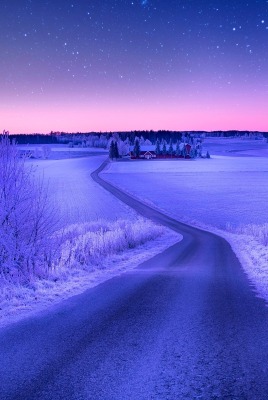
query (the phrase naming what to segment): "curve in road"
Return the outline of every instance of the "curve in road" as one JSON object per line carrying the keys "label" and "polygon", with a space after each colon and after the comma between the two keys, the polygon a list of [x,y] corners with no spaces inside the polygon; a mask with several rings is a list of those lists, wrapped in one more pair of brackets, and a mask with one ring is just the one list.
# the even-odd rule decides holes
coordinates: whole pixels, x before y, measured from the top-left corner
{"label": "curve in road", "polygon": [[49,311],[0,331],[1,362],[0,367],[0,397],[6,400],[17,399],[92,399],[96,400],[147,399],[200,399],[265,400],[268,396],[267,362],[268,358],[268,316],[264,301],[254,296],[248,280],[228,243],[216,235],[185,225],[155,210],[124,193],[99,177],[104,165],[92,174],[93,179],[142,215],[183,234],[184,239],[162,253],[143,263],[138,268],[106,282],[66,301]]}

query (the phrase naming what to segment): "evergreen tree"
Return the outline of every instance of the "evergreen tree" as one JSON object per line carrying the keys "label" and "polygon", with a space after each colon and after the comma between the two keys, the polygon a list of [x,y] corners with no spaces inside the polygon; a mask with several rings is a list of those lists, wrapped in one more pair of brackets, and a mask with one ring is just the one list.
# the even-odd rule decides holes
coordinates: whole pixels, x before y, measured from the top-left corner
{"label": "evergreen tree", "polygon": [[162,154],[165,155],[167,154],[166,143],[165,141],[164,141],[162,149]]}
{"label": "evergreen tree", "polygon": [[138,158],[140,154],[140,146],[139,141],[140,140],[136,139],[134,144],[134,148],[133,150],[134,156]]}
{"label": "evergreen tree", "polygon": [[202,144],[200,141],[199,148],[199,157],[202,157]]}
{"label": "evergreen tree", "polygon": [[186,155],[186,149],[185,144],[184,142],[184,146],[182,150],[181,149],[181,154],[185,159]]}
{"label": "evergreen tree", "polygon": [[117,160],[119,157],[119,152],[117,142],[115,142],[114,147],[114,156]]}
{"label": "evergreen tree", "polygon": [[158,155],[161,153],[160,148],[160,143],[158,139],[156,141],[155,153]]}
{"label": "evergreen tree", "polygon": [[171,155],[173,154],[173,147],[172,140],[170,140],[168,151],[168,154]]}
{"label": "evergreen tree", "polygon": [[193,146],[190,151],[190,158],[195,158],[195,150]]}
{"label": "evergreen tree", "polygon": [[178,157],[181,153],[180,147],[180,143],[181,142],[177,141],[176,146],[176,154]]}
{"label": "evergreen tree", "polygon": [[112,158],[112,161],[115,157],[115,148],[114,141],[111,141],[110,147],[109,150],[109,156],[111,160]]}

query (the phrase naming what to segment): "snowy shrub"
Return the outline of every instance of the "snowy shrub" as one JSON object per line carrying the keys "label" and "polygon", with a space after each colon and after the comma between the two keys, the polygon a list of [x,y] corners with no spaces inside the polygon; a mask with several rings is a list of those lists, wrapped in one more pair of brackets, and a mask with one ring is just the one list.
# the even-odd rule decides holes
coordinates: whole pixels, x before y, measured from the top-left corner
{"label": "snowy shrub", "polygon": [[41,158],[41,152],[40,148],[36,147],[34,150],[33,157],[34,158],[38,159]]}
{"label": "snowy shrub", "polygon": [[44,159],[46,159],[50,158],[51,154],[52,151],[50,146],[48,145],[43,145],[41,149],[42,151],[42,155]]}
{"label": "snowy shrub", "polygon": [[248,235],[253,237],[261,244],[265,246],[268,246],[268,223],[264,223],[266,224],[258,225],[254,224],[240,225],[236,227],[232,226],[231,224],[227,224],[226,227],[227,230],[233,233]]}
{"label": "snowy shrub", "polygon": [[145,243],[147,241],[155,239],[163,233],[163,228],[143,219],[138,219],[136,222],[121,220],[114,222],[102,221],[102,220],[90,223],[72,225],[67,228],[63,235],[63,242],[61,249],[60,261],[58,267],[61,268],[83,266],[81,267],[90,268],[95,265],[99,265],[104,258],[128,249],[133,248]]}

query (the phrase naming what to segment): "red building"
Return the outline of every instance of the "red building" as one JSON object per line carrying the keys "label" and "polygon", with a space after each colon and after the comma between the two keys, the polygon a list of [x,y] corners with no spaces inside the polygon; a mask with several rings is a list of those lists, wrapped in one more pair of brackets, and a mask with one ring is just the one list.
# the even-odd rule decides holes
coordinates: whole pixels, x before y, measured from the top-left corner
{"label": "red building", "polygon": [[187,159],[191,158],[190,154],[192,146],[190,144],[186,144],[184,147],[184,155],[166,154],[156,154],[156,152],[151,150],[142,151],[141,150],[139,155],[137,158],[134,154],[133,151],[130,151],[130,158],[133,159],[148,159],[146,160],[155,159],[162,159],[187,158]]}
{"label": "red building", "polygon": [[130,153],[131,159],[148,159],[157,158],[157,156],[155,152],[156,151],[147,150],[149,151],[140,151],[140,153],[138,157],[135,156],[132,150]]}

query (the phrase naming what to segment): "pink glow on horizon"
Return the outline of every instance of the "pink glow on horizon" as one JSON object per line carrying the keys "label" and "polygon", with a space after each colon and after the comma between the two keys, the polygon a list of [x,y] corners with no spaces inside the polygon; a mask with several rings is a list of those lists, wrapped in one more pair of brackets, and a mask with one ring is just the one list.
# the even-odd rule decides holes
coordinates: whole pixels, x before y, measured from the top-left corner
{"label": "pink glow on horizon", "polygon": [[92,105],[84,103],[64,104],[60,105],[44,104],[39,106],[27,104],[14,108],[4,109],[1,114],[1,130],[6,129],[13,133],[47,133],[51,131],[80,132],[103,131],[154,130],[166,129],[171,130],[205,130],[209,131],[218,130],[249,130],[268,131],[267,108],[264,104],[260,105],[256,104],[244,103],[243,105],[225,101],[220,103],[216,101],[205,102],[200,99],[191,102],[187,101],[159,103],[147,101],[141,104],[121,103],[98,105]]}

